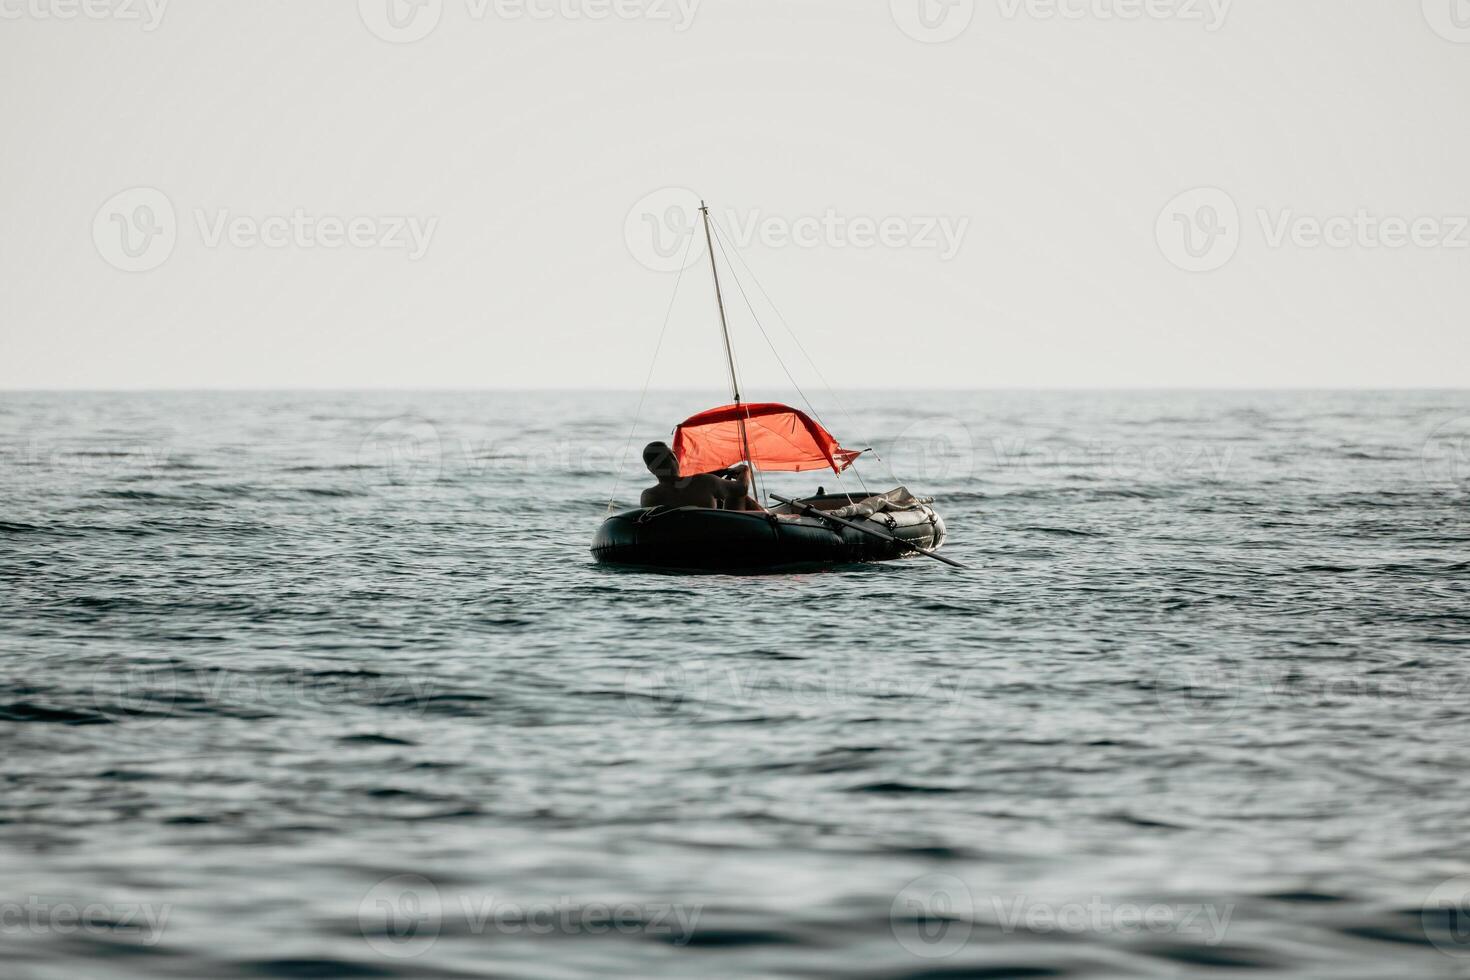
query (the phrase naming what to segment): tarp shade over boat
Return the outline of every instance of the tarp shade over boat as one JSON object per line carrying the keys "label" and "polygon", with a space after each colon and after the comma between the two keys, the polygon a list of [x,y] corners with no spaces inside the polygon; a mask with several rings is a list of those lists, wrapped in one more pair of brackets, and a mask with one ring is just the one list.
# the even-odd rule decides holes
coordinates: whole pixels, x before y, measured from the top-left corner
{"label": "tarp shade over boat", "polygon": [[841,448],[834,437],[804,412],[775,402],[720,406],[695,415],[677,426],[673,446],[682,474],[691,475],[726,468],[746,458],[739,424],[744,421],[751,462],[758,468],[769,471],[793,472],[827,468],[839,473],[859,456],[861,452]]}

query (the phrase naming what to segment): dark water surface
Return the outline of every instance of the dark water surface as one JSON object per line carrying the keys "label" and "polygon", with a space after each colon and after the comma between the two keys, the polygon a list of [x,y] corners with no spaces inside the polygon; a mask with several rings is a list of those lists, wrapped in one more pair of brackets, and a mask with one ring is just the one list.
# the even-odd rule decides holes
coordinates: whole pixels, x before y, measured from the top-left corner
{"label": "dark water surface", "polygon": [[[604,510],[636,397],[628,394],[10,394],[0,396],[0,969],[4,978],[637,976],[1089,977],[1229,975],[1374,978],[1470,976],[1470,775],[1470,395],[1463,393],[853,394],[825,419],[851,445],[877,445],[914,490],[936,495],[965,575],[922,560],[796,576],[688,577],[611,571],[592,565],[586,546]],[[717,396],[653,395],[634,448]],[[803,474],[771,485],[805,491],[830,480]],[[870,460],[869,486],[890,483]]]}

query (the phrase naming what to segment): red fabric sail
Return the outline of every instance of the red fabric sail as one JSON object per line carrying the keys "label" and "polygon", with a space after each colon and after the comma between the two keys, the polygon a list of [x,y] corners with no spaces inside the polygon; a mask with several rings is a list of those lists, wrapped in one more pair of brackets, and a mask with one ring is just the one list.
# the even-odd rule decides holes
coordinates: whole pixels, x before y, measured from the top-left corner
{"label": "red fabric sail", "polygon": [[804,412],[774,402],[720,406],[693,416],[677,426],[673,448],[684,476],[726,468],[746,458],[740,428],[743,420],[751,460],[757,468],[772,471],[795,472],[829,467],[839,474],[859,456],[861,452],[841,448],[834,437]]}

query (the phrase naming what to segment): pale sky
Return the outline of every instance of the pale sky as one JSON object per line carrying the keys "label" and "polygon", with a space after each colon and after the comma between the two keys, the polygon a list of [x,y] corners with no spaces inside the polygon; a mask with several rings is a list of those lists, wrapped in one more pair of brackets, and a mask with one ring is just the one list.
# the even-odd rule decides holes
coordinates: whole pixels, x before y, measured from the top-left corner
{"label": "pale sky", "polygon": [[[210,3],[160,0],[0,0],[0,124],[7,149],[0,161],[0,388],[463,387],[640,387],[671,296],[690,192],[704,196],[830,382],[840,387],[1466,386],[1470,361],[1470,3],[1465,0],[465,0]],[[683,281],[653,385],[714,388],[724,381],[708,268],[694,263]],[[726,289],[748,389],[783,381],[733,284]],[[801,384],[813,377],[799,357],[789,358]]]}

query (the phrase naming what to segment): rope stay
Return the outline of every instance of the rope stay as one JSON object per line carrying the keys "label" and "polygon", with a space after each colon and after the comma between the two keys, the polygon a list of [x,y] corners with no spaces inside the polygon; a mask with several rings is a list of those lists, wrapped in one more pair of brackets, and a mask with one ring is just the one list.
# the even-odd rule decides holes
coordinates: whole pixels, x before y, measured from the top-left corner
{"label": "rope stay", "polygon": [[727,265],[731,270],[731,279],[735,284],[751,315],[762,337],[766,342],[777,362],[814,419],[825,427],[826,425],[796,380],[776,349],[769,335],[762,324],[739,277],[734,271],[734,267],[730,260],[723,236],[717,230],[715,238],[721,253],[725,258]]}
{"label": "rope stay", "polygon": [[[814,419],[826,429],[826,424],[791,372],[762,323],[730,257],[731,252],[739,255],[732,242],[728,251],[722,227],[717,227],[714,238],[730,272],[730,278],[735,284],[754,322],[781,369]],[[853,462],[851,466],[865,493],[869,493],[860,471]],[[835,475],[840,485],[842,478],[841,471],[836,471]]]}
{"label": "rope stay", "polygon": [[[776,359],[806,405],[818,422],[826,426],[808,398],[797,383],[760,321],[749,298],[745,293],[736,266],[728,260],[731,253],[776,317],[828,394],[836,404],[853,432],[858,430],[859,426],[844,402],[830,384],[793,329],[782,314],[732,241],[729,253],[725,253],[732,277],[740,289],[752,316]],[[867,451],[872,453],[895,484],[900,482],[878,449],[870,446]],[[855,460],[851,467],[865,494],[871,493]],[[716,218],[717,236],[726,231]],[[840,484],[843,475],[839,472],[836,477]]]}
{"label": "rope stay", "polygon": [[657,340],[652,360],[650,364],[635,412],[635,417],[629,431],[619,463],[615,485],[605,513],[610,514],[614,508],[616,497],[620,489],[626,465],[627,456],[640,421],[646,398],[668,328],[677,298],[679,288],[695,236],[691,232],[675,280],[671,297]]}

